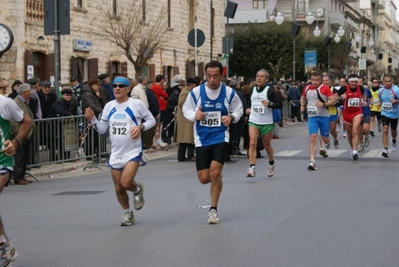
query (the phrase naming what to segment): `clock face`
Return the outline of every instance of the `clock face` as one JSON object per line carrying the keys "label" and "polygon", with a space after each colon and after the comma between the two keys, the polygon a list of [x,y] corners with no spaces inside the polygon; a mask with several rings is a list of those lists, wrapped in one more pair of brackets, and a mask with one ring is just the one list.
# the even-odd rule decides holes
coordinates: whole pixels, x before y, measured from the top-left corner
{"label": "clock face", "polygon": [[316,10],[316,16],[318,17],[322,17],[324,13],[324,10],[321,8],[320,8]]}
{"label": "clock face", "polygon": [[13,34],[9,27],[5,25],[0,23],[0,53],[2,54],[9,50],[11,48],[13,41]]}

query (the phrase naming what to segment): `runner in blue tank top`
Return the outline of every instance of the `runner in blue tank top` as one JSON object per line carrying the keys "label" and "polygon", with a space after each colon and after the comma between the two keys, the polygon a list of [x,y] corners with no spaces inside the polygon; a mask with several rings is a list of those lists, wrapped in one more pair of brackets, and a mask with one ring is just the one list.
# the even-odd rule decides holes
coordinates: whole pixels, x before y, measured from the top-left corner
{"label": "runner in blue tank top", "polygon": [[233,89],[221,83],[223,67],[221,63],[217,61],[210,61],[205,67],[207,82],[193,89],[188,95],[182,109],[185,117],[189,120],[194,122],[194,134],[196,150],[196,161],[197,175],[200,182],[204,184],[211,183],[211,206],[208,215],[208,224],[215,224],[219,223],[217,211],[217,206],[222,187],[222,170],[226,153],[227,153],[229,138],[228,124],[238,122],[243,113],[242,103],[240,99]]}

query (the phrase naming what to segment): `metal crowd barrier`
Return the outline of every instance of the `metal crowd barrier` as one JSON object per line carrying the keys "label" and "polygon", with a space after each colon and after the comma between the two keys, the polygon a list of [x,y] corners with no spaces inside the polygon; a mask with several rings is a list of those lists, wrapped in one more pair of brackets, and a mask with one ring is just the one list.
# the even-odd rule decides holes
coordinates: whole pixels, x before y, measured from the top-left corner
{"label": "metal crowd barrier", "polygon": [[29,167],[34,168],[49,164],[68,162],[74,162],[80,160],[84,160],[91,161],[91,165],[84,168],[100,168],[101,158],[105,158],[109,155],[110,145],[108,132],[102,135],[98,134],[90,125],[90,122],[81,115],[78,116],[62,117],[42,119],[35,120],[36,130],[31,140],[30,149],[30,158],[28,164]]}

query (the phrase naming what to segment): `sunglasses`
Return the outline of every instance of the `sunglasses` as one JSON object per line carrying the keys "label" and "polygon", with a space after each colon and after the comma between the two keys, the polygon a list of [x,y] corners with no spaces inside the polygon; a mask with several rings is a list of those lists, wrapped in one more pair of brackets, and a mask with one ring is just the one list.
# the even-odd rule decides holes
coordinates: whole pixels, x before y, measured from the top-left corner
{"label": "sunglasses", "polygon": [[66,96],[71,96],[73,94],[68,93],[65,93]]}
{"label": "sunglasses", "polygon": [[117,88],[117,87],[121,88],[125,88],[127,86],[123,84],[113,84],[113,88]]}

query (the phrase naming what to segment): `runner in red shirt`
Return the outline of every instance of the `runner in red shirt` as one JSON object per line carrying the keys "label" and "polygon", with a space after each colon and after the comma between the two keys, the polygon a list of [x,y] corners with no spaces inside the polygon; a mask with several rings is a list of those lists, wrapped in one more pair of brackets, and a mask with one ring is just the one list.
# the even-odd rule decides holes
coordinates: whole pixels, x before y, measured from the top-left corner
{"label": "runner in red shirt", "polygon": [[344,129],[346,130],[349,144],[352,149],[351,153],[350,158],[355,161],[358,159],[357,151],[357,147],[359,140],[359,133],[361,129],[360,125],[362,120],[363,114],[362,109],[362,105],[367,105],[366,97],[364,93],[364,88],[358,84],[358,76],[355,74],[350,74],[348,80],[348,85],[341,87],[337,93],[334,94],[338,97],[338,100],[342,99],[344,102],[343,107],[342,118],[344,122]]}

